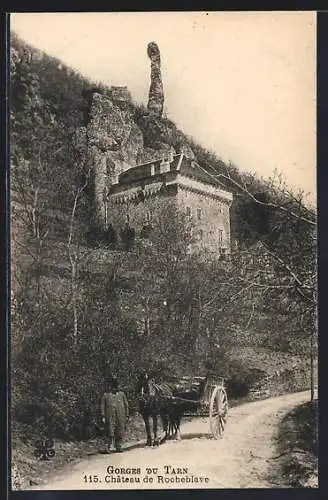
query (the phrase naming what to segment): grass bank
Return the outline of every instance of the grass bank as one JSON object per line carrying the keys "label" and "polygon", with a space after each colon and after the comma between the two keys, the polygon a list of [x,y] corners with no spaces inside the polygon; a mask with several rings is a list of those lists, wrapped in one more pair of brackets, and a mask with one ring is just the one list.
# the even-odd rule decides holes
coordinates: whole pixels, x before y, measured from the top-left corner
{"label": "grass bank", "polygon": [[[54,475],[59,474],[67,468],[68,464],[74,464],[86,458],[100,453],[104,453],[106,441],[104,436],[99,436],[88,440],[74,441],[55,440],[55,454],[52,458],[45,460],[35,457],[34,453],[38,437],[30,434],[26,439],[21,437],[22,433],[20,429],[14,429],[12,433],[12,484],[14,489],[21,490],[28,489],[33,486],[42,484]],[[144,424],[142,418],[138,415],[134,415],[130,419],[125,438],[126,442],[131,443],[145,439]]]}
{"label": "grass bank", "polygon": [[279,475],[286,485],[296,488],[318,488],[318,482],[318,401],[308,402],[295,408],[285,416],[281,422],[278,432],[277,451],[277,457],[279,461],[277,470]]}

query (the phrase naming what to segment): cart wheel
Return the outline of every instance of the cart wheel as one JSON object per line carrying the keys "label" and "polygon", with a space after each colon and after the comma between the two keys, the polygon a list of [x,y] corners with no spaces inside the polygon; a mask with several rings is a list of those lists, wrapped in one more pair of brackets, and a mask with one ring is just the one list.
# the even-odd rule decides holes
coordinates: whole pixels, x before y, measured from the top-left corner
{"label": "cart wheel", "polygon": [[211,396],[209,412],[210,422],[210,427],[212,435],[216,439],[223,436],[225,426],[227,417],[228,407],[228,401],[226,392],[223,387],[216,387],[213,391]]}

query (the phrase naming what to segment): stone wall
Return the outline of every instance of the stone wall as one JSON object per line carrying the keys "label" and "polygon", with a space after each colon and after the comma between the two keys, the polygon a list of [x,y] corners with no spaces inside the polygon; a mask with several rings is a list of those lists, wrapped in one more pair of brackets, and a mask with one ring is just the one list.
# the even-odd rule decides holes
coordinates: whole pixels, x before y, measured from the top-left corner
{"label": "stone wall", "polygon": [[[187,207],[190,208],[190,216],[194,225],[199,246],[218,253],[221,246],[229,253],[230,249],[230,229],[229,204],[211,197],[182,189],[175,186],[170,186],[172,189],[165,196],[160,194],[138,201],[134,200],[126,203],[114,204],[109,201],[108,208],[108,219],[118,235],[120,231],[125,227],[126,221],[136,232],[136,237],[140,236],[143,227],[149,223],[156,220],[158,212],[166,207],[168,203],[174,201],[181,210],[187,213]],[[219,230],[223,231],[223,240],[221,245],[219,240]],[[200,238],[200,231],[202,231],[202,238]]]}
{"label": "stone wall", "polygon": [[276,370],[274,373],[259,381],[251,390],[249,395],[253,399],[262,399],[265,397],[272,397],[281,395],[287,393],[309,390],[311,385],[309,360],[304,360],[302,365],[292,368],[287,367],[280,370]]}
{"label": "stone wall", "polygon": [[[200,247],[205,247],[212,251],[219,252],[220,247],[225,248],[228,254],[230,251],[230,211],[229,204],[216,198],[179,188],[178,195],[178,201],[181,207],[186,211],[190,207],[191,217],[195,225],[196,235]],[[222,232],[222,241],[220,241],[220,229]]]}
{"label": "stone wall", "polygon": [[131,227],[135,229],[137,238],[139,237],[143,227],[149,223],[154,223],[154,221],[158,216],[159,213],[171,202],[175,199],[174,193],[165,196],[160,195],[147,198],[144,200],[139,202],[135,200],[124,203],[116,204],[112,204],[109,202],[108,214],[109,220],[115,230],[118,234],[125,226],[127,221]]}

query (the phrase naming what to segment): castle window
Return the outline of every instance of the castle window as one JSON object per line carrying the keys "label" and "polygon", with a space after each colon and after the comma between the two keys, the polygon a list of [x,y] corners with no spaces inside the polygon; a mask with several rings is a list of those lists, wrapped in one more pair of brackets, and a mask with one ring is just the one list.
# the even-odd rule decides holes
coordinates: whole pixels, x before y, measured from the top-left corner
{"label": "castle window", "polygon": [[224,247],[223,246],[223,231],[224,230],[220,229],[218,231],[218,243],[220,248]]}
{"label": "castle window", "polygon": [[224,248],[220,248],[220,259],[222,260],[226,260],[226,249]]}
{"label": "castle window", "polygon": [[166,173],[170,171],[170,164],[167,160],[163,159],[160,165],[160,173]]}
{"label": "castle window", "polygon": [[151,233],[153,229],[152,225],[149,223],[143,226],[140,233],[140,238],[144,239],[148,239],[149,238]]}
{"label": "castle window", "polygon": [[203,238],[203,231],[201,228],[198,233],[199,239],[200,240],[204,239]]}
{"label": "castle window", "polygon": [[197,219],[200,220],[201,220],[202,216],[202,212],[201,208],[197,208]]}
{"label": "castle window", "polygon": [[148,212],[146,212],[145,217],[145,223],[148,224],[151,222],[151,214],[148,210]]}
{"label": "castle window", "polygon": [[188,206],[186,206],[186,213],[187,217],[191,217],[191,208]]}
{"label": "castle window", "polygon": [[[115,163],[111,160],[112,159],[106,158],[106,164],[105,168],[106,176],[110,177],[114,176],[115,167]],[[115,182],[118,182],[118,178],[117,181]]]}

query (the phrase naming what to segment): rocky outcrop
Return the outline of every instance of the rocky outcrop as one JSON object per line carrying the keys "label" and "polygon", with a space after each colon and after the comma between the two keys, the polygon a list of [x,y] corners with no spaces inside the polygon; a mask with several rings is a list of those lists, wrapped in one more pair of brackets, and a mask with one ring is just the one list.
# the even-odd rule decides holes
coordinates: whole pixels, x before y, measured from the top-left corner
{"label": "rocky outcrop", "polygon": [[174,154],[179,153],[184,153],[185,156],[193,160],[197,160],[192,149],[188,144],[186,136],[180,132],[170,120],[162,119],[152,116],[144,116],[139,118],[138,124],[143,133],[144,143],[144,152],[141,153],[138,159],[138,163],[142,163],[142,159],[147,157],[147,160],[153,151],[154,158],[161,158],[161,153],[172,151]]}
{"label": "rocky outcrop", "polygon": [[161,118],[163,111],[164,97],[164,93],[162,80],[161,73],[161,67],[160,52],[158,47],[155,42],[149,42],[147,49],[147,53],[150,59],[151,63],[151,81],[150,85],[148,105],[147,107],[150,114],[157,117]]}
{"label": "rocky outcrop", "polygon": [[169,144],[163,144],[161,148],[157,149],[149,148],[144,148],[143,150],[138,157],[138,164],[142,164],[145,163],[166,157],[171,153],[175,154],[176,153],[173,147],[168,145]]}
{"label": "rocky outcrop", "polygon": [[178,149],[177,153],[182,153],[188,158],[193,159],[191,160],[196,160],[196,157],[193,151],[187,142],[182,142]]}
{"label": "rocky outcrop", "polygon": [[140,118],[138,123],[143,133],[144,144],[144,148],[138,156],[138,165],[155,159],[163,158],[161,157],[169,152],[176,153],[174,146],[174,133],[172,129],[164,120],[152,115],[148,115]]}
{"label": "rocky outcrop", "polygon": [[150,42],[147,47],[147,52],[151,62],[151,77],[148,106],[138,118],[135,117],[130,93],[126,86],[112,87],[106,91],[96,88],[90,89],[84,93],[86,104],[84,112],[84,118],[85,126],[78,131],[80,143],[86,145],[86,154],[94,175],[94,194],[100,220],[106,220],[106,206],[105,199],[112,184],[117,182],[119,174],[134,166],[167,156],[170,153],[176,154],[182,152],[189,158],[195,159],[195,155],[189,145],[187,139],[170,120],[162,117],[164,100],[164,94],[161,73],[161,64],[159,48],[155,42]]}
{"label": "rocky outcrop", "polygon": [[122,103],[127,103],[125,104],[131,103],[132,100],[131,95],[127,87],[125,86],[111,86],[110,91],[110,95],[111,101],[115,104],[119,105]]}
{"label": "rocky outcrop", "polygon": [[[122,172],[136,165],[138,157],[143,149],[143,136],[141,131],[134,121],[128,105],[128,92],[124,89],[121,93],[116,86],[112,101],[109,97],[97,93],[93,93],[88,114],[89,121],[85,129],[88,157],[93,169],[94,174],[95,192],[95,199],[101,219],[105,217],[104,195],[112,184],[117,181],[117,176]],[[81,129],[80,134],[84,134]]]}

